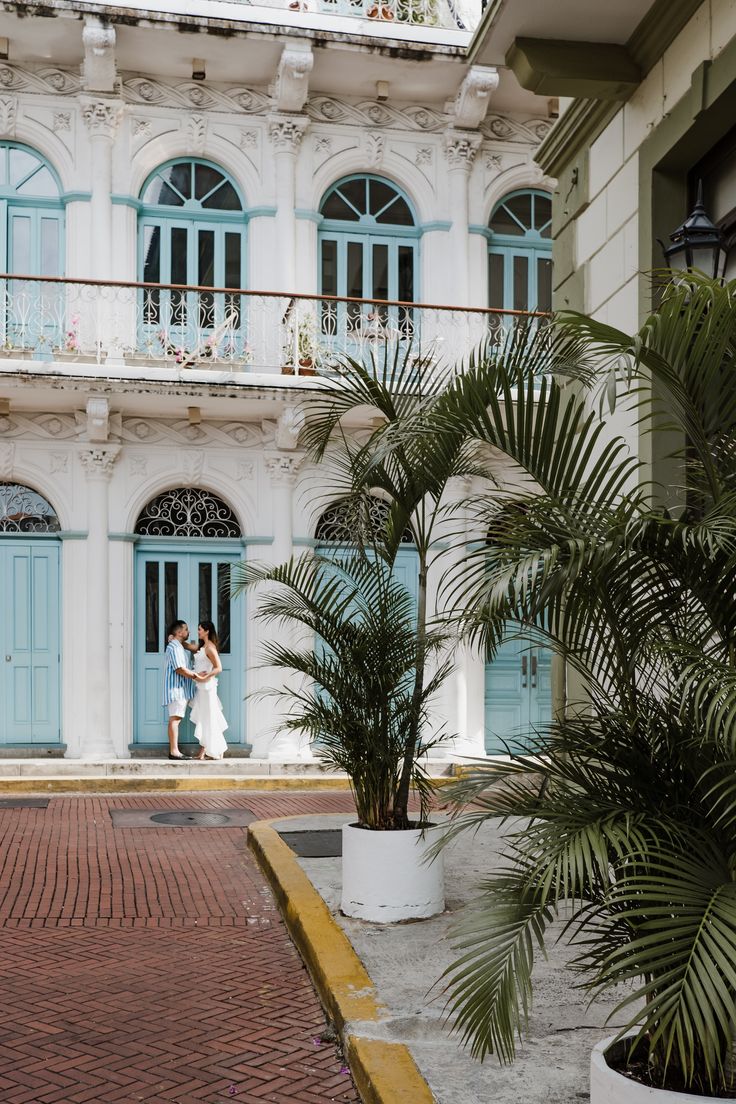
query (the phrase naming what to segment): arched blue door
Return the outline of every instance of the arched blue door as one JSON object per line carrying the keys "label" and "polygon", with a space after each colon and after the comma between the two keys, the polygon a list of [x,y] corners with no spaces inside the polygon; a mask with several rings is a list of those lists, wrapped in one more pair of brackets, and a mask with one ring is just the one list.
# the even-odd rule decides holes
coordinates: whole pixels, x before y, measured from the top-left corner
{"label": "arched blue door", "polygon": [[[135,676],[134,743],[152,745],[165,743],[166,721],[161,703],[168,626],[177,619],[187,621],[190,640],[196,642],[198,622],[211,619],[218,630],[223,671],[218,681],[218,691],[229,726],[226,736],[229,744],[245,743],[244,678],[245,654],[243,600],[230,598],[228,590],[231,567],[243,558],[240,525],[228,505],[216,496],[199,488],[175,488],[156,497],[143,509],[135,528],[140,538],[135,549]],[[187,718],[179,733],[184,743],[193,740],[193,729]]]}
{"label": "arched blue door", "polygon": [[489,307],[523,311],[528,310],[550,311],[552,303],[552,279],[551,202],[549,194],[539,191],[524,190],[510,193],[495,206],[489,225]]}
{"label": "arched blue door", "polygon": [[525,736],[550,724],[552,713],[551,678],[551,652],[540,639],[536,641],[528,632],[522,639],[511,629],[506,639],[501,643],[492,662],[485,665],[485,749],[487,754],[506,754],[509,746],[517,749]]}
{"label": "arched blue door", "polygon": [[32,488],[3,481],[0,485],[0,593],[4,595],[3,616],[0,620],[0,743],[6,745],[58,745],[61,740],[60,687],[60,543],[55,536],[59,529],[58,519],[51,505]]}

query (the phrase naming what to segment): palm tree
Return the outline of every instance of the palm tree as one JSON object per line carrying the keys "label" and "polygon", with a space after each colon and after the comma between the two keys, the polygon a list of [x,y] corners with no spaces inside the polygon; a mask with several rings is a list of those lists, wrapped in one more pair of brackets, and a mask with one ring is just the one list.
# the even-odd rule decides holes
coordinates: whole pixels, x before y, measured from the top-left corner
{"label": "palm tree", "polygon": [[[455,820],[449,837],[491,816],[509,824],[504,865],[487,880],[478,906],[456,932],[461,957],[445,975],[450,1016],[475,1055],[511,1060],[529,1008],[535,954],[563,903],[572,910],[565,931],[579,949],[572,965],[592,996],[626,983],[619,1006],[634,1033],[627,1060],[641,1060],[641,1077],[655,1085],[710,1094],[729,1089],[736,1004],[736,367],[736,286],[695,278],[673,288],[634,338],[581,316],[567,316],[556,323],[563,341],[580,342],[581,385],[553,378],[520,386],[516,361],[501,349],[453,380],[442,402],[448,425],[463,426],[471,441],[503,452],[526,478],[526,489],[490,494],[478,503],[478,523],[490,533],[489,545],[471,554],[448,585],[461,608],[465,632],[491,651],[508,621],[543,633],[579,679],[584,691],[546,731],[523,735],[526,752],[480,768],[454,788]],[[624,440],[607,436],[595,392],[612,400],[624,390],[646,430],[665,429],[676,443],[670,462],[688,477],[669,509],[661,505],[663,489],[642,484]]]}
{"label": "palm tree", "polygon": [[[234,593],[267,583],[257,616],[266,621],[306,630],[306,640],[302,648],[272,640],[263,647],[266,664],[303,677],[299,683],[276,693],[288,703],[284,726],[309,735],[331,767],[348,772],[360,825],[381,831],[392,827],[401,774],[413,735],[411,720],[417,707],[413,684],[419,645],[412,594],[393,575],[382,559],[356,552],[348,557],[337,551],[316,556],[308,555],[276,567],[244,563],[233,568]],[[426,732],[429,726],[428,703],[441,686],[452,665],[446,655],[447,635],[439,630],[427,630],[422,643],[423,656],[438,657],[433,676],[424,682],[419,703],[420,720]],[[425,823],[433,787],[415,756],[410,779],[420,799],[419,823]],[[429,751],[434,741],[428,737],[423,750]]]}

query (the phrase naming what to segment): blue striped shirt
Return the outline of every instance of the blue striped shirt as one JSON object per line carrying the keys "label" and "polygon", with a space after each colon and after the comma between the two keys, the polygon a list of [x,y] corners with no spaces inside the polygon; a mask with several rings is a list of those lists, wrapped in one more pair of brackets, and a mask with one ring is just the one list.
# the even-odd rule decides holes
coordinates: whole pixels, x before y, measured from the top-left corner
{"label": "blue striped shirt", "polygon": [[180,641],[174,640],[167,645],[166,652],[166,662],[164,676],[164,686],[163,705],[166,706],[176,701],[186,701],[190,695],[189,679],[177,673],[177,668],[189,668],[187,654]]}

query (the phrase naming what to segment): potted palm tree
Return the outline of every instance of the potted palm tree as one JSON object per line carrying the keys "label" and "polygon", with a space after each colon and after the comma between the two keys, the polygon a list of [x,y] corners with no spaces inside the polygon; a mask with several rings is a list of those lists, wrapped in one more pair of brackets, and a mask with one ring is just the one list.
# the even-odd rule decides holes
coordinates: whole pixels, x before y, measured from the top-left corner
{"label": "potted palm tree", "polygon": [[[517,370],[503,351],[452,384],[445,409],[474,439],[507,455],[527,480],[478,504],[479,518],[493,539],[463,565],[465,631],[492,648],[501,623],[535,626],[564,659],[574,684],[548,729],[525,735],[524,752],[512,746],[510,762],[488,764],[456,786],[453,834],[492,816],[507,824],[506,864],[486,882],[481,900],[455,933],[461,956],[445,975],[450,1015],[475,1055],[512,1060],[531,1000],[534,959],[552,919],[564,909],[579,985],[593,995],[618,991],[618,1034],[596,1046],[591,1065],[591,1104],[631,1104],[736,1099],[733,1053],[736,1016],[736,593],[736,287],[694,277],[669,291],[635,338],[583,317],[563,318],[556,329],[576,343],[575,373],[615,402],[622,391],[643,403],[637,417],[669,430],[670,470],[662,487],[642,485],[624,440],[603,438],[604,424],[585,390],[552,378],[520,387]],[[573,359],[560,357],[556,368],[568,373]],[[530,363],[539,360],[533,340],[526,353]]]}
{"label": "potted palm tree", "polygon": [[[413,684],[419,649],[414,598],[379,556],[335,551],[315,556],[309,555],[277,567],[244,563],[232,569],[235,591],[267,585],[257,617],[299,631],[305,643],[300,647],[273,639],[263,648],[266,664],[302,678],[275,693],[287,703],[282,725],[313,740],[326,767],[347,772],[357,809],[357,823],[344,829],[342,909],[347,915],[382,922],[432,916],[444,908],[443,861],[425,862],[432,838],[428,830],[432,786],[422,762],[442,734],[430,735],[429,704],[449,673],[451,662],[446,654],[447,634],[438,629],[428,630],[422,642],[422,656],[438,658],[431,677],[423,681],[418,706],[425,737],[421,748],[413,740],[413,723],[417,706]],[[410,764],[412,786],[418,797],[418,813],[403,832],[393,831],[398,792],[407,760]]]}

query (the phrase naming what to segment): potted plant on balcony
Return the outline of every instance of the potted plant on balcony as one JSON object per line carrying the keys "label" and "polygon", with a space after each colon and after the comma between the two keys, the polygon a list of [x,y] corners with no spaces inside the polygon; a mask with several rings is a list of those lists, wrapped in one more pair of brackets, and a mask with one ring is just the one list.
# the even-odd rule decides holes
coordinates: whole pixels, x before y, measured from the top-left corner
{"label": "potted plant on balcony", "polygon": [[[356,804],[357,823],[344,826],[342,909],[348,915],[379,922],[428,917],[444,909],[443,861],[424,862],[434,837],[428,831],[432,786],[422,763],[442,733],[430,734],[429,704],[452,668],[447,654],[448,634],[438,628],[426,631],[420,644],[416,629],[416,610],[411,594],[379,556],[358,552],[347,554],[337,551],[303,558],[275,567],[244,563],[233,569],[234,593],[256,586],[269,586],[256,616],[279,628],[263,650],[264,663],[302,679],[275,693],[289,705],[282,725],[312,739],[325,766],[347,772]],[[405,769],[418,797],[418,814],[396,831],[396,810]],[[421,648],[422,661],[435,660],[432,676],[424,680],[418,697],[414,692],[414,676]],[[277,637],[283,626],[300,631],[301,647]],[[417,715],[426,736],[421,746],[413,737]]]}
{"label": "potted plant on balcony", "polygon": [[631,384],[632,418],[667,427],[673,447],[667,490],[676,500],[667,510],[648,486],[637,485],[637,465],[623,440],[607,437],[588,394],[550,380],[512,392],[503,354],[453,383],[445,411],[474,438],[510,459],[523,480],[477,506],[492,541],[468,559],[462,576],[466,628],[482,642],[510,620],[543,631],[583,687],[545,730],[526,735],[526,750],[512,747],[511,761],[481,767],[449,795],[457,804],[453,833],[493,817],[508,825],[505,861],[484,886],[483,897],[455,932],[460,958],[445,975],[450,1015],[477,1058],[492,1052],[509,1062],[527,1021],[536,949],[560,912],[577,953],[570,965],[592,997],[618,992],[617,1034],[596,1046],[591,1065],[591,1104],[674,1104],[736,1098],[733,1057],[736,1028],[736,520],[736,378],[732,366],[736,337],[735,287],[694,277],[672,289],[635,338],[585,318],[567,318],[561,328],[582,344],[575,355],[611,401]]}

